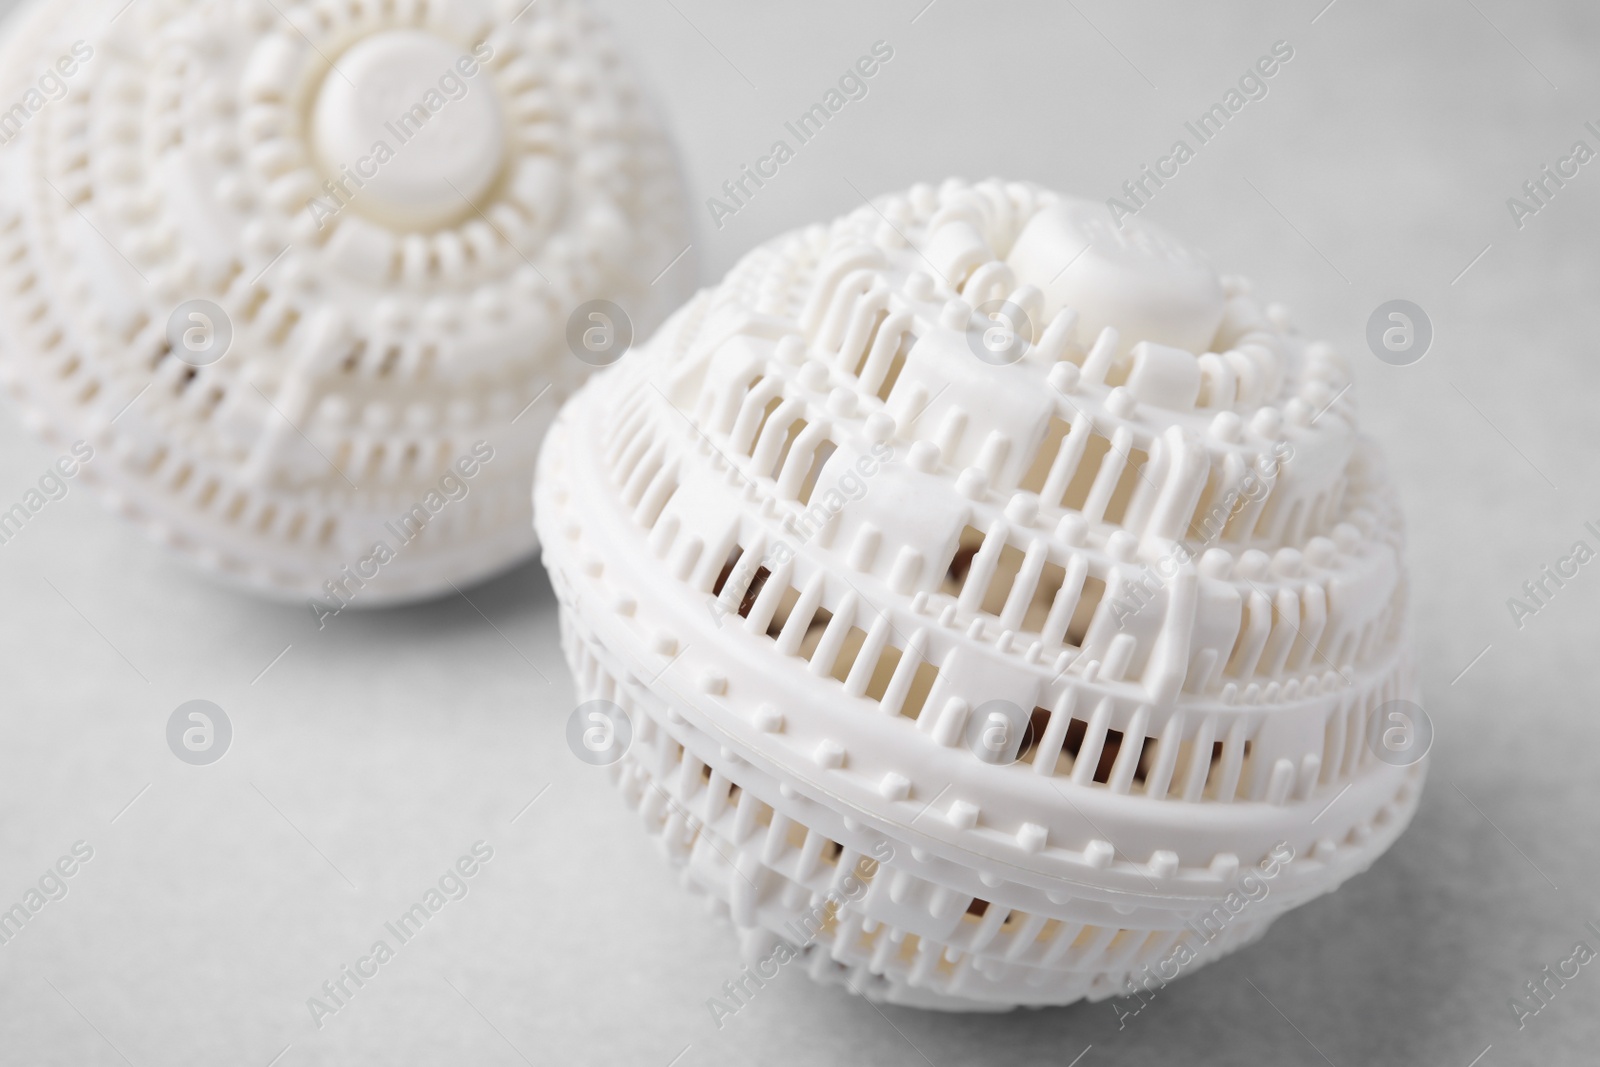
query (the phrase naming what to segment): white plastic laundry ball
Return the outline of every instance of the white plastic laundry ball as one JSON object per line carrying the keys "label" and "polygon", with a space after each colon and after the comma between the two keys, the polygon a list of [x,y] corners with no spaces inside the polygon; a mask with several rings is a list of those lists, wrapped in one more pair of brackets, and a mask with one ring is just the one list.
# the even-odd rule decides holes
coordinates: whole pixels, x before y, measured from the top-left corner
{"label": "white plastic laundry ball", "polygon": [[573,750],[610,771],[670,860],[741,930],[749,964],[738,989],[790,962],[877,1000],[953,1010],[1056,1004],[1154,989],[1262,935],[1273,918],[1360,873],[1399,836],[1417,805],[1430,735],[1408,654],[1401,520],[1375,447],[1357,433],[1347,368],[1328,346],[1304,341],[1240,279],[1217,275],[1203,257],[1136,217],[1117,229],[1102,207],[1020,183],[915,187],[761,247],[670,319],[649,346],[580,390],[561,412],[541,459],[535,511],[579,691]]}
{"label": "white plastic laundry ball", "polygon": [[690,291],[687,210],[672,148],[607,28],[576,0],[457,0],[447,3],[346,0],[40,0],[9,22],[0,67],[0,150],[0,371],[31,425],[52,441],[92,455],[77,474],[155,537],[207,568],[271,594],[362,606],[433,595],[508,566],[534,548],[528,491],[537,447],[560,403],[587,374],[648,334]]}

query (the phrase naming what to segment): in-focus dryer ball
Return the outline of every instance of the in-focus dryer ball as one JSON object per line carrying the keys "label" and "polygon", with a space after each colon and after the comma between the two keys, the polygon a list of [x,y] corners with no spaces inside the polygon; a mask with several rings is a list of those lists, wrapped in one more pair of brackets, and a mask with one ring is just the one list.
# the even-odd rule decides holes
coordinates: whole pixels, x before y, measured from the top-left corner
{"label": "in-focus dryer ball", "polygon": [[667,269],[689,244],[685,201],[671,147],[608,29],[575,0],[426,3],[240,0],[40,0],[10,20],[0,63],[0,99],[26,102],[0,129],[0,342],[5,380],[33,428],[61,447],[82,441],[93,456],[78,475],[153,536],[211,571],[271,594],[362,606],[433,595],[507,567],[533,549],[529,493],[536,449],[559,404],[592,368],[649,331],[691,291],[692,256]]}
{"label": "in-focus dryer ball", "polygon": [[[1115,229],[1103,208],[1022,183],[920,185],[760,247],[674,315],[649,345],[581,389],[560,414],[541,458],[535,514],[562,608],[564,646],[597,739],[627,738],[606,770],[683,879],[739,930],[752,975],[793,966],[877,1000],[942,1009],[1000,1009],[1150,991],[1262,936],[1275,917],[1364,871],[1408,825],[1424,779],[1426,734],[1408,649],[1401,519],[1377,449],[1358,433],[1348,368],[1327,344],[1307,342],[1241,278],[1218,275],[1203,257],[1139,218]],[[1313,966],[1318,946],[1278,943]]]}

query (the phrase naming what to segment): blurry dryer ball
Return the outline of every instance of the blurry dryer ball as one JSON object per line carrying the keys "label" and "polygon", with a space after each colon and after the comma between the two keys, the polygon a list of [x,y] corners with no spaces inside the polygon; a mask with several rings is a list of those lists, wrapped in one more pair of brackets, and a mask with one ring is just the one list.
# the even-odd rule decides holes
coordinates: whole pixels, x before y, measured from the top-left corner
{"label": "blurry dryer ball", "polygon": [[[31,427],[58,446],[84,439],[98,456],[82,473],[113,509],[186,558],[234,582],[331,611],[435,595],[508,567],[534,549],[529,488],[538,446],[560,403],[593,369],[566,344],[568,320],[584,304],[606,300],[644,338],[690,290],[692,262],[662,273],[689,244],[686,207],[673,150],[610,32],[579,0],[544,0],[522,12],[480,0],[443,4],[298,7],[230,0],[127,6],[108,0],[40,0],[8,21],[0,66],[0,101],[23,100],[26,120],[0,159],[0,372]],[[460,496],[439,488],[481,441],[495,451]],[[65,87],[52,98],[37,89],[43,72]],[[90,48],[75,36],[89,25],[106,27]]]}

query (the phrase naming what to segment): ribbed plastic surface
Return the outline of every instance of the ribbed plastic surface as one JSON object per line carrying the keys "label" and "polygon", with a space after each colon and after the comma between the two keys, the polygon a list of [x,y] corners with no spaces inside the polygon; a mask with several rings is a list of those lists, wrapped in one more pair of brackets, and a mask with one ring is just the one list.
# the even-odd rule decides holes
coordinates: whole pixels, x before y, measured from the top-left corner
{"label": "ribbed plastic surface", "polygon": [[[47,0],[13,18],[0,60],[0,99],[25,101],[0,126],[0,325],[5,380],[37,430],[56,443],[84,439],[96,453],[81,475],[101,486],[114,508],[201,565],[278,596],[327,595],[330,581],[358,606],[427,595],[507,566],[534,547],[528,490],[537,445],[560,403],[590,369],[568,349],[568,317],[589,299],[620,304],[641,338],[688,294],[690,260],[651,284],[690,242],[676,159],[606,27],[574,0],[271,3],[267,0]],[[393,558],[372,560],[380,540]]]}
{"label": "ribbed plastic surface", "polygon": [[1376,709],[1416,697],[1408,655],[1401,522],[1374,448],[1357,434],[1347,368],[1328,346],[1305,342],[1239,278],[1218,277],[1203,258],[1137,218],[1114,230],[1101,207],[1017,183],[947,184],[914,188],[759,248],[671,319],[649,347],[583,388],[563,409],[542,456],[535,508],[581,699],[613,701],[632,719],[632,745],[610,772],[672,861],[741,929],[753,961],[769,971],[780,938],[809,958],[809,970],[876,999],[939,1008],[999,1008],[1097,999],[1168,980],[1259,936],[1274,917],[1363,871],[1406,826],[1420,793],[1424,764],[1382,759],[1368,732]]}

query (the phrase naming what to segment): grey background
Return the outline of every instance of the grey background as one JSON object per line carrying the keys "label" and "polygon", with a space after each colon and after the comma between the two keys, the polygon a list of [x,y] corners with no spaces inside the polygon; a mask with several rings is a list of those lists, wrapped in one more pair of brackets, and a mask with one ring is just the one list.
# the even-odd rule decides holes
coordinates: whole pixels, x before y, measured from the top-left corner
{"label": "grey background", "polygon": [[[1159,154],[1275,40],[1291,42],[1295,57],[1146,211],[1291,307],[1304,331],[1336,342],[1355,366],[1365,425],[1384,442],[1407,503],[1419,663],[1437,736],[1431,781],[1411,830],[1369,873],[1279,922],[1262,943],[1170,987],[1121,1031],[1108,1004],[972,1018],[877,1008],[787,972],[718,1032],[703,1005],[737,969],[734,939],[680,889],[597,771],[572,757],[562,738],[574,693],[557,651],[554,599],[536,563],[452,599],[403,610],[341,615],[319,634],[308,611],[218,589],[117,523],[77,486],[0,551],[0,904],[9,905],[79,838],[96,850],[61,899],[0,950],[0,1064],[385,1064],[936,1064],[1278,1064],[1569,1064],[1594,1062],[1600,1030],[1600,968],[1587,967],[1519,1032],[1508,1000],[1599,923],[1596,684],[1600,563],[1592,563],[1519,631],[1505,603],[1598,520],[1595,408],[1600,162],[1589,165],[1519,232],[1504,203],[1519,187],[1600,119],[1600,12],[1579,0],[1185,4],[924,2],[741,4],[728,0],[604,0],[677,130],[696,207],[700,279],[710,283],[753,243],[918,180],[999,174],[1104,198]],[[852,103],[736,217],[716,231],[702,203],[880,38],[896,49],[865,100]],[[478,839],[495,848],[464,900],[450,905],[319,1032],[304,1003]],[[1364,349],[1367,315],[1397,296],[1426,308],[1437,337],[1420,364],[1389,368]],[[214,766],[185,766],[165,748],[167,716],[195,697],[216,701],[233,720],[234,748]],[[6,409],[0,421],[0,502],[18,499],[53,459]]]}

